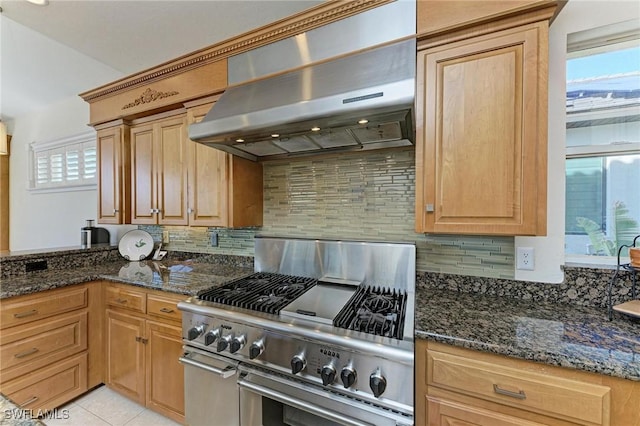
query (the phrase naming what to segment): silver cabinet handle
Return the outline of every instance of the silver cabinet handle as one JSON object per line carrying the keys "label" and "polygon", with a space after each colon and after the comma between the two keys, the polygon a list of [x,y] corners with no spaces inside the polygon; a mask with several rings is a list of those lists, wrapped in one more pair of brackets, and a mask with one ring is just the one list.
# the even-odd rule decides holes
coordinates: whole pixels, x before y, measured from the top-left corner
{"label": "silver cabinet handle", "polygon": [[188,214],[194,213],[195,211],[194,209],[190,208],[187,209]]}
{"label": "silver cabinet handle", "polygon": [[114,302],[120,304],[126,304],[128,300],[127,299],[123,299],[119,298],[114,301]]}
{"label": "silver cabinet handle", "polygon": [[119,212],[119,210],[118,209],[114,209],[113,212],[115,214]]}
{"label": "silver cabinet handle", "polygon": [[28,400],[19,405],[22,407],[23,407],[36,401],[39,399],[37,396],[33,396]]}
{"label": "silver cabinet handle", "polygon": [[172,309],[166,308],[164,307],[160,309],[160,312],[167,313],[171,313],[175,311]]}
{"label": "silver cabinet handle", "polygon": [[34,315],[38,313],[38,311],[34,309],[35,310],[25,311],[27,312],[16,313],[14,314],[14,318],[23,318]]}
{"label": "silver cabinet handle", "polygon": [[37,348],[33,348],[16,354],[15,353],[14,357],[20,359],[18,358],[23,358],[28,356],[34,354],[40,350]]}
{"label": "silver cabinet handle", "polygon": [[520,390],[517,392],[512,391],[500,388],[498,384],[493,384],[493,388],[495,393],[506,396],[514,398],[523,400],[526,399],[526,395],[524,391]]}

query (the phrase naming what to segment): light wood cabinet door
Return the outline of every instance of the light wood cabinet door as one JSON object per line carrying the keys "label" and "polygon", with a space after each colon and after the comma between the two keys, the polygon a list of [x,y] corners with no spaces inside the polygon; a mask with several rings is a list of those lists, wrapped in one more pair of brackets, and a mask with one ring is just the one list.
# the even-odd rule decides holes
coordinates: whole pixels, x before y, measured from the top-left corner
{"label": "light wood cabinet door", "polygon": [[154,165],[154,158],[158,155],[156,151],[156,145],[154,142],[154,129],[152,124],[148,124],[131,128],[132,186],[131,192],[132,196],[132,223],[137,224],[157,224],[157,219],[156,208],[157,188],[156,175],[157,171]]}
{"label": "light wood cabinet door", "polygon": [[188,221],[187,210],[186,122],[184,116],[174,117],[135,126],[131,128],[132,181],[132,216],[131,223],[138,224],[186,225]]}
{"label": "light wood cabinet door", "polygon": [[122,125],[99,130],[97,134],[97,150],[98,168],[97,172],[98,194],[98,211],[97,222],[103,224],[121,224],[130,223],[130,165],[129,130],[128,126]]}
{"label": "light wood cabinet door", "polygon": [[180,422],[184,422],[184,367],[177,361],[183,352],[182,345],[182,331],[180,326],[174,326],[157,322],[146,321],[146,405],[168,417]]}
{"label": "light wood cabinet door", "polygon": [[125,314],[106,310],[106,370],[105,374],[106,383],[116,390],[122,393],[131,399],[141,404],[145,404],[145,355],[144,334],[145,330],[144,319]]}
{"label": "light wood cabinet door", "polygon": [[[229,159],[229,154],[196,142],[189,140],[188,144],[189,200],[189,225],[194,226],[227,226],[228,220],[228,188],[227,167]],[[207,104],[189,109],[187,117],[189,124],[200,122],[211,108],[213,104]]]}
{"label": "light wood cabinet door", "polygon": [[546,133],[547,22],[543,21],[428,49],[418,52],[418,72],[416,106],[417,135],[416,148],[416,231],[432,233],[519,235],[544,235],[546,231]]}
{"label": "light wood cabinet door", "polygon": [[185,116],[181,116],[160,121],[154,125],[157,153],[156,157],[157,165],[156,179],[157,183],[157,198],[156,205],[158,210],[158,223],[168,225],[188,225],[187,208],[187,155],[186,146],[187,138]]}

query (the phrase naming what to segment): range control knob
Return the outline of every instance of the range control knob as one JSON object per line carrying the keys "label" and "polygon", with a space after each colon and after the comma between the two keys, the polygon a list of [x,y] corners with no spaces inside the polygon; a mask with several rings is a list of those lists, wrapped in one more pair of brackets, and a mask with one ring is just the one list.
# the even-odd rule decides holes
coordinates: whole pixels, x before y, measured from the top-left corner
{"label": "range control knob", "polygon": [[219,338],[218,340],[216,350],[217,348],[217,352],[221,352],[225,350],[229,345],[231,342],[233,338],[233,334],[229,334]]}
{"label": "range control knob", "polygon": [[206,346],[210,346],[211,344],[215,342],[220,335],[220,330],[218,329],[214,329],[216,330],[211,330],[205,334],[204,338],[204,342]]}
{"label": "range control knob", "polygon": [[306,360],[303,354],[298,354],[300,355],[296,355],[292,358],[291,363],[292,374],[296,374],[302,371],[306,366]]}
{"label": "range control knob", "polygon": [[336,370],[332,364],[328,364],[324,366],[323,365],[321,372],[321,378],[324,386],[331,384],[335,381],[336,375]]}
{"label": "range control knob", "polygon": [[344,387],[347,388],[351,387],[355,382],[357,377],[357,373],[356,372],[353,368],[351,364],[348,365],[342,368],[340,377]]}
{"label": "range control knob", "polygon": [[244,335],[239,335],[241,336],[234,337],[231,342],[229,351],[231,352],[229,353],[234,353],[241,349],[245,345],[246,341],[246,336]]}
{"label": "range control knob", "polygon": [[254,359],[261,355],[264,350],[264,344],[262,340],[258,341],[253,342],[249,349],[249,355],[250,359]]}
{"label": "range control knob", "polygon": [[206,326],[202,325],[198,325],[189,329],[187,333],[187,339],[189,340],[193,340],[200,336],[204,331]]}
{"label": "range control knob", "polygon": [[386,379],[382,375],[380,369],[378,369],[373,373],[371,374],[369,382],[371,390],[376,398],[383,394],[386,388],[386,383],[387,385]]}

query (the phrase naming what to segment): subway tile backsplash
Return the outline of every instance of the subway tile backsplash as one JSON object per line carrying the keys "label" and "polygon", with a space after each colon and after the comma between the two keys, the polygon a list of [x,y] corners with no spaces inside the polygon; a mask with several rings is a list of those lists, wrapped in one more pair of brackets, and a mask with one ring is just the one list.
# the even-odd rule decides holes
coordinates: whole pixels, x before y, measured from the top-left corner
{"label": "subway tile backsplash", "polygon": [[[412,149],[386,151],[376,151],[309,158],[295,161],[264,163],[264,227],[237,229],[146,226],[139,226],[153,235],[155,241],[160,241],[163,229],[170,232],[169,250],[248,256],[253,255],[253,237],[257,234],[273,236],[411,242],[417,243],[417,271],[445,273],[508,279],[514,277],[514,239],[510,237],[457,236],[445,235],[423,235],[414,232],[415,153]],[[218,233],[218,247],[212,247],[210,243],[212,231]]]}

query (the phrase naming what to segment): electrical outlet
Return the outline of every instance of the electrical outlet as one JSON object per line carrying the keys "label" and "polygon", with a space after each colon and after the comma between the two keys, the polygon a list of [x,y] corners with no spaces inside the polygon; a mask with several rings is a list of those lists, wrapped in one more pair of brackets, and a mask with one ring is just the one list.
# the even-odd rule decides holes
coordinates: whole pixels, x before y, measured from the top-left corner
{"label": "electrical outlet", "polygon": [[170,236],[169,231],[162,231],[162,244],[169,244],[170,240]]}
{"label": "electrical outlet", "polygon": [[530,247],[518,247],[516,251],[516,268],[520,270],[535,270],[535,252],[534,248]]}
{"label": "electrical outlet", "polygon": [[216,232],[212,232],[210,236],[210,242],[212,247],[217,247],[218,245],[218,233]]}

